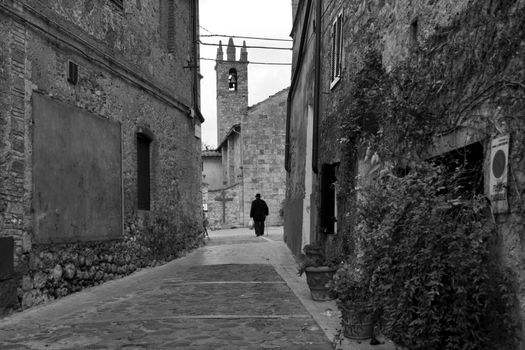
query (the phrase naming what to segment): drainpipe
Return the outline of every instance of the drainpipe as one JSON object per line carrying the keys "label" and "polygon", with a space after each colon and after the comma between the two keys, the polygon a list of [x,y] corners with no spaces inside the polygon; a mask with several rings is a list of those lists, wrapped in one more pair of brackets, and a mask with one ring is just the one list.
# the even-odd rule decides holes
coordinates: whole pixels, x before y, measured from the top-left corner
{"label": "drainpipe", "polygon": [[199,91],[199,63],[198,59],[199,57],[198,34],[198,25],[199,0],[193,0],[191,7],[192,29],[192,54],[193,58],[192,62],[193,82],[192,92],[193,102],[193,108],[196,112],[200,110]]}

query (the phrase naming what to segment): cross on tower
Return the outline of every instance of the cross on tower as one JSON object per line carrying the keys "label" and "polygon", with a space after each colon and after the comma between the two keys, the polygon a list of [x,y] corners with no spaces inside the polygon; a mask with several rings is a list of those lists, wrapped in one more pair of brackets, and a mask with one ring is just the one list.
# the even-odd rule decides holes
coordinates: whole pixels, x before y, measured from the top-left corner
{"label": "cross on tower", "polygon": [[226,213],[226,202],[229,201],[233,201],[233,198],[227,198],[226,195],[226,191],[224,190],[222,190],[221,196],[219,196],[215,197],[215,200],[221,202],[222,202],[223,215],[222,216],[222,223],[224,224],[226,220],[225,221]]}

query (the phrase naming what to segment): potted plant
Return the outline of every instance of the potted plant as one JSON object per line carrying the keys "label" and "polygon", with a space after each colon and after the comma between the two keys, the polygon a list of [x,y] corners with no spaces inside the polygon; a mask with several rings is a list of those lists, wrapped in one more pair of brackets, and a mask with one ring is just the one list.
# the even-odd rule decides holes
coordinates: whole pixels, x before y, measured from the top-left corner
{"label": "potted plant", "polygon": [[374,311],[372,302],[369,279],[365,278],[365,274],[358,264],[354,263],[345,262],[339,266],[333,277],[331,289],[337,296],[337,305],[341,312],[341,323],[345,337],[358,340],[368,339],[373,337],[373,328],[374,326],[372,316]]}
{"label": "potted plant", "polygon": [[316,243],[306,245],[303,249],[304,254],[300,258],[298,273],[299,275],[306,274],[307,283],[311,293],[312,299],[316,301],[325,301],[335,299],[335,295],[330,289],[330,285],[334,274],[337,269],[337,257],[327,258],[324,252],[324,246],[319,242],[314,242]]}

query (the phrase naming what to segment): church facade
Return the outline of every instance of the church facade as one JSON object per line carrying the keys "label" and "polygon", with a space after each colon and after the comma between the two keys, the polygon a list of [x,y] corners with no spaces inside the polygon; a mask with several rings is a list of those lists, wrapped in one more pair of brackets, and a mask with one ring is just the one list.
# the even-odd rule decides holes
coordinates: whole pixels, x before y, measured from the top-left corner
{"label": "church facade", "polygon": [[248,106],[248,55],[245,42],[241,48],[239,60],[236,60],[236,46],[230,37],[224,58],[222,43],[218,47],[216,64],[217,88],[217,134],[218,146],[216,150],[203,152],[203,205],[211,228],[245,227],[249,220],[250,205],[256,193],[260,193],[269,206],[270,213],[267,219],[267,225],[282,225],[282,204],[285,194],[284,151],[287,89],[280,91],[261,102],[252,106]]}

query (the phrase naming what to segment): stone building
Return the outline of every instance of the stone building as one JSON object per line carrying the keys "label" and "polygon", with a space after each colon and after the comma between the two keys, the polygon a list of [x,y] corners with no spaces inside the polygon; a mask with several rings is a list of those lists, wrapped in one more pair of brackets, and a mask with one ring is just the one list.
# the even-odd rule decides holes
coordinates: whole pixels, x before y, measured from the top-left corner
{"label": "stone building", "polygon": [[251,202],[255,199],[255,194],[259,192],[269,207],[270,213],[267,219],[267,225],[282,225],[282,203],[284,196],[285,173],[284,168],[284,150],[286,99],[287,88],[252,106],[248,106],[248,55],[245,42],[241,48],[240,59],[236,60],[236,47],[231,37],[227,46],[225,60],[222,43],[218,47],[216,64],[217,80],[217,135],[219,144],[216,151],[203,151],[203,188],[204,204],[211,227],[244,227],[248,223]]}
{"label": "stone building", "polygon": [[9,0],[0,3],[0,313],[9,308],[28,307],[133,271],[145,263],[133,251],[122,248],[136,244],[128,240],[142,220],[164,214],[176,222],[172,233],[187,237],[180,239],[191,241],[197,236],[202,214],[200,190],[201,155],[199,97],[198,46],[198,2],[185,0],[135,1],[109,0],[69,1]]}
{"label": "stone building", "polygon": [[[284,228],[286,241],[295,254],[299,254],[303,246],[315,240],[331,241],[338,234],[350,229],[353,217],[342,215],[344,206],[349,205],[348,198],[339,198],[335,182],[345,176],[369,176],[375,165],[364,149],[356,148],[353,159],[345,158],[339,132],[338,118],[352,102],[348,97],[356,84],[358,73],[364,69],[367,53],[371,51],[378,52],[382,69],[389,74],[409,62],[425,59],[445,62],[443,50],[449,45],[471,49],[465,56],[452,56],[445,69],[453,67],[456,84],[449,92],[456,98],[446,102],[452,107],[473,98],[457,127],[434,135],[434,141],[419,157],[432,158],[457,154],[480,166],[470,176],[482,179],[474,194],[483,195],[490,200],[501,239],[499,250],[502,262],[516,271],[521,318],[525,311],[525,268],[522,257],[525,251],[523,240],[525,229],[522,197],[525,190],[525,161],[523,131],[525,121],[523,117],[525,65],[523,60],[525,39],[522,17],[525,12],[525,2],[516,0],[507,2],[440,0],[428,2],[398,1],[343,1],[297,0],[293,2],[294,22],[292,33],[294,40],[292,79],[289,96],[286,150],[287,187]],[[495,177],[504,178],[504,186],[498,190],[492,185]],[[478,59],[485,63],[486,67],[476,72]],[[490,87],[477,95],[472,93],[481,86]],[[426,49],[437,42],[444,42],[433,51]],[[499,82],[491,80],[495,77],[510,77]],[[364,122],[364,127],[374,127],[372,123]],[[436,88],[436,95],[442,91]]]}

